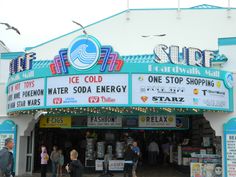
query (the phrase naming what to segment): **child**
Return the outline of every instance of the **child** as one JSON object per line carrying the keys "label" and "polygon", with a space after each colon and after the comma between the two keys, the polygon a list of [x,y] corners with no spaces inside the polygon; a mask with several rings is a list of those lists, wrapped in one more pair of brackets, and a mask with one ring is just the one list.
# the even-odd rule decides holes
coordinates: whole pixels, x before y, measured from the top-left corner
{"label": "child", "polygon": [[70,153],[70,155],[71,163],[69,164],[65,167],[67,171],[70,175],[70,177],[82,177],[83,173],[83,170],[84,168],[82,164],[78,159],[78,152],[76,150],[72,150]]}
{"label": "child", "polygon": [[41,177],[46,177],[47,168],[47,164],[49,159],[49,154],[48,156],[47,150],[45,146],[42,146],[41,149],[42,153],[41,151]]}
{"label": "child", "polygon": [[60,148],[59,153],[60,157],[59,155],[58,169],[58,176],[62,176],[62,168],[64,164],[64,156],[61,149]]}

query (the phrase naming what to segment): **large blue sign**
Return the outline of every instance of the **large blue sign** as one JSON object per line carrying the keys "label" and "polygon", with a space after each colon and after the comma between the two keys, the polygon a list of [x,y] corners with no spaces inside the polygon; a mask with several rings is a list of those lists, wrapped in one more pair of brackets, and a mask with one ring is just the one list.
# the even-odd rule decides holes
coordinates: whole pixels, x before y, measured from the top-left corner
{"label": "large blue sign", "polygon": [[79,70],[85,70],[90,68],[94,66],[97,62],[100,57],[100,50],[101,46],[99,42],[94,37],[90,36],[83,36],[75,39],[70,45],[68,49],[68,59],[72,66]]}

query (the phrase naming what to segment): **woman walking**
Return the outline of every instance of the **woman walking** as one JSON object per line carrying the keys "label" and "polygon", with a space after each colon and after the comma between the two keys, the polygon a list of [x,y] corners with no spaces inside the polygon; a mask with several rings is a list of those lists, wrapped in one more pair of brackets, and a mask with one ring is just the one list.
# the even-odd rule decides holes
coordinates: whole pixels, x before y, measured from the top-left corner
{"label": "woman walking", "polygon": [[132,172],[134,159],[135,155],[133,151],[132,150],[132,145],[128,145],[128,146],[125,152],[124,157],[125,162],[124,169],[124,177],[126,177],[127,174],[129,176],[127,177],[132,177]]}
{"label": "woman walking", "polygon": [[61,177],[62,177],[62,170],[64,163],[64,156],[61,149],[57,152],[59,152],[59,156],[58,169],[58,176]]}
{"label": "woman walking", "polygon": [[41,177],[46,177],[47,170],[47,166],[49,158],[49,156],[47,152],[47,150],[45,146],[42,146],[41,149],[42,153],[41,151]]}

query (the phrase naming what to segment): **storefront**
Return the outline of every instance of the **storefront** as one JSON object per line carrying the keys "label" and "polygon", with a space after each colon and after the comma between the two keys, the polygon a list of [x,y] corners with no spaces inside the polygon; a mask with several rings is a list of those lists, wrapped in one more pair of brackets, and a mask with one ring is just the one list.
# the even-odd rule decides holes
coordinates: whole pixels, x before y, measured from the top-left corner
{"label": "storefront", "polygon": [[[8,119],[12,120],[17,124],[20,131],[17,147],[16,158],[20,159],[23,154],[27,154],[24,169],[29,172],[37,169],[38,159],[37,155],[40,145],[45,144],[50,150],[54,144],[59,145],[67,154],[67,147],[80,149],[86,167],[90,167],[101,171],[101,165],[106,149],[115,156],[110,165],[111,170],[118,171],[123,169],[123,150],[129,139],[142,140],[143,155],[151,140],[163,141],[166,136],[172,145],[170,149],[170,163],[180,169],[189,171],[194,177],[202,173],[213,173],[215,167],[221,167],[225,168],[223,138],[223,125],[234,113],[234,107],[233,100],[235,99],[233,77],[235,71],[233,67],[235,54],[231,54],[236,45],[235,38],[220,39],[222,30],[229,36],[236,35],[230,28],[235,27],[232,22],[225,28],[215,29],[214,36],[210,36],[208,30],[200,33],[198,39],[186,29],[175,33],[174,28],[182,22],[193,30],[197,30],[189,24],[192,20],[186,19],[189,14],[194,19],[203,19],[195,12],[202,10],[203,15],[212,14],[220,16],[224,14],[223,9],[203,10],[200,6],[183,12],[181,21],[171,16],[176,13],[171,10],[160,11],[156,10],[136,10],[129,12],[130,19],[124,18],[128,15],[124,12],[90,27],[86,28],[89,35],[81,34],[81,29],[75,32],[32,48],[28,48],[24,55],[13,59],[10,63],[9,79],[7,85],[7,105]],[[135,26],[150,16],[160,19],[158,13],[171,15],[166,18],[172,22],[161,30],[168,30],[167,38],[158,38],[159,44],[155,41],[145,40],[140,34],[147,31],[142,27],[138,32]],[[114,27],[114,31],[106,31],[108,26],[113,26],[116,22],[118,26],[122,23],[129,32],[120,34],[123,29]],[[159,29],[158,25],[148,23],[153,32]],[[16,168],[19,174],[26,172],[20,170],[21,165],[17,163]],[[186,34],[189,38],[182,39],[175,36]],[[29,143],[24,151],[20,146],[25,142]],[[209,41],[205,41],[204,36],[209,36]],[[212,16],[208,16],[208,20],[212,20]],[[138,20],[141,14],[145,16]]]}

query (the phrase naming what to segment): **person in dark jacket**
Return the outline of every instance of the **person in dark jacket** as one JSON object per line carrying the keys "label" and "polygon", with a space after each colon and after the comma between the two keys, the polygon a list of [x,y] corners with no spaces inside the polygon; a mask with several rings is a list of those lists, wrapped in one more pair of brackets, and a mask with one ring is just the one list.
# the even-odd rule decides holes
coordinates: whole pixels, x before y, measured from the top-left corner
{"label": "person in dark jacket", "polygon": [[12,138],[7,138],[5,141],[5,147],[3,147],[3,148],[0,152],[0,177],[10,177],[14,176],[13,167],[14,169],[14,162],[13,153],[10,151],[12,151],[14,146],[14,142]]}
{"label": "person in dark jacket", "polygon": [[124,177],[126,177],[127,173],[128,175],[128,177],[132,177],[133,161],[134,163],[135,154],[132,149],[132,145],[128,145],[128,146],[124,154],[125,165],[124,166]]}
{"label": "person in dark jacket", "polygon": [[71,161],[66,167],[67,172],[70,174],[70,177],[82,177],[83,175],[83,170],[84,168],[81,162],[80,161],[79,159],[78,161],[78,152],[76,150],[72,150],[70,153],[70,157]]}

